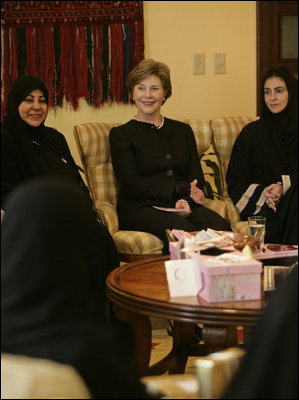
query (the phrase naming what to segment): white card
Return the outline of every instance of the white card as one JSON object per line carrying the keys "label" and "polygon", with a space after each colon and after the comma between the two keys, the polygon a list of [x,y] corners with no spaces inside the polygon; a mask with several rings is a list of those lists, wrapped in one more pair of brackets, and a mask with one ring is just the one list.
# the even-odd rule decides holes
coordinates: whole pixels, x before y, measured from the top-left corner
{"label": "white card", "polygon": [[202,280],[199,262],[199,254],[195,254],[193,258],[167,261],[165,262],[165,266],[168,284],[169,289],[171,297],[180,296],[189,296],[198,294],[202,287]]}

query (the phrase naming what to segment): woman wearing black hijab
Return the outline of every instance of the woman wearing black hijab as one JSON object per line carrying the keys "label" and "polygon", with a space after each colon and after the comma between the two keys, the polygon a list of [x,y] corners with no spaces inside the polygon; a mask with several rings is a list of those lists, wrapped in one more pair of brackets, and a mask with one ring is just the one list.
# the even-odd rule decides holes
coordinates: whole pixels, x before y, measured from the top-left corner
{"label": "woman wearing black hijab", "polygon": [[48,175],[64,177],[80,184],[84,191],[88,192],[70,152],[65,137],[55,129],[44,126],[44,122],[47,116],[48,108],[48,91],[43,82],[36,77],[28,76],[22,76],[15,80],[10,89],[7,100],[6,113],[1,129],[2,166],[1,177],[1,206],[3,209],[3,202],[8,193],[20,183],[37,176],[44,176]]}
{"label": "woman wearing black hijab", "polygon": [[262,110],[260,119],[245,126],[235,142],[232,152],[227,174],[228,192],[239,212],[242,220],[246,220],[249,215],[263,215],[267,219],[265,242],[272,243],[298,244],[298,81],[285,67],[278,67],[267,72],[262,81]]}
{"label": "woman wearing black hijab", "polygon": [[[5,201],[7,196],[21,183],[37,177],[45,177],[49,176],[62,178],[79,185],[88,200],[92,209],[92,204],[88,189],[83,181],[71,154],[65,137],[58,131],[44,125],[48,110],[48,90],[40,79],[30,76],[22,76],[15,80],[10,89],[7,100],[7,114],[4,119],[1,129],[1,209],[5,210]],[[110,250],[110,259],[108,263],[110,270],[118,266],[119,262],[115,245],[111,236],[106,228],[98,223],[98,230],[101,235],[98,245],[100,251],[103,247],[103,241]],[[94,218],[97,218],[94,211]]]}
{"label": "woman wearing black hijab", "polygon": [[[105,307],[104,291],[105,283],[105,270],[102,271],[102,297],[91,283],[89,269],[91,257],[97,252],[97,223],[94,218],[85,195],[76,184],[57,179],[45,178],[30,181],[19,186],[7,200],[6,210],[1,229],[1,352],[48,359],[74,366],[84,379],[94,398],[145,398],[146,394],[133,369],[129,367],[129,358],[126,352],[121,333],[108,322],[103,311]],[[100,262],[107,257],[107,251],[102,251]]]}

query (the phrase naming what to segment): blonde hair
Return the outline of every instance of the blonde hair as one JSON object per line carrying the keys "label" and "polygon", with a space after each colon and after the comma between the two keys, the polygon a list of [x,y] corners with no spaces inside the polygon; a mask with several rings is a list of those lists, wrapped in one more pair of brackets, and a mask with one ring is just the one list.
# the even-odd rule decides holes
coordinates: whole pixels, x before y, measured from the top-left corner
{"label": "blonde hair", "polygon": [[172,92],[172,88],[170,76],[170,70],[168,66],[162,62],[158,62],[152,59],[145,59],[138,64],[133,68],[129,74],[126,82],[128,91],[131,99],[133,96],[133,90],[135,86],[143,80],[147,78],[148,76],[153,75],[157,76],[161,81],[163,88],[165,92],[165,101],[171,96]]}

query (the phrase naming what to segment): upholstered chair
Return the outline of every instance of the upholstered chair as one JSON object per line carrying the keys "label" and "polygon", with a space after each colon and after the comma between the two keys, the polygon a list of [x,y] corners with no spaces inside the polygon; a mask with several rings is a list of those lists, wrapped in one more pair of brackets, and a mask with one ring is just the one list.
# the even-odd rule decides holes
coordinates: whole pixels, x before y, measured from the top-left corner
{"label": "upholstered chair", "polygon": [[90,392],[81,376],[73,366],[56,362],[51,360],[11,354],[1,353],[1,399],[92,399]]}
{"label": "upholstered chair", "polygon": [[234,231],[247,234],[247,221],[241,221],[239,213],[228,194],[227,190],[226,175],[232,149],[235,141],[244,126],[258,118],[254,117],[224,117],[222,118],[217,118],[210,121],[212,132],[212,140],[215,151],[220,161],[221,169],[221,178],[223,199],[225,202],[229,220]]}
{"label": "upholstered chair", "polygon": [[[74,135],[78,149],[85,175],[86,182],[91,194],[94,207],[101,221],[109,230],[115,242],[121,261],[128,262],[136,260],[144,257],[155,256],[162,254],[163,243],[160,239],[153,235],[145,232],[129,231],[119,230],[118,218],[116,208],[118,185],[113,170],[111,159],[109,143],[109,134],[112,127],[120,125],[119,123],[86,123],[74,126]],[[184,121],[190,124],[194,132],[199,155],[205,152],[209,147],[211,143],[211,129],[208,121],[192,119]],[[216,211],[225,218],[226,216],[225,202],[219,200],[215,200],[207,199],[204,205]]]}
{"label": "upholstered chair", "polygon": [[126,262],[134,261],[144,257],[162,255],[163,243],[159,238],[151,234],[143,232],[119,230],[118,218],[116,208],[118,185],[115,177],[111,160],[109,140],[109,135],[111,128],[121,124],[113,123],[87,123],[74,126],[74,134],[85,175],[87,185],[90,191],[94,207],[98,214],[99,218],[108,229],[115,242],[121,261]]}

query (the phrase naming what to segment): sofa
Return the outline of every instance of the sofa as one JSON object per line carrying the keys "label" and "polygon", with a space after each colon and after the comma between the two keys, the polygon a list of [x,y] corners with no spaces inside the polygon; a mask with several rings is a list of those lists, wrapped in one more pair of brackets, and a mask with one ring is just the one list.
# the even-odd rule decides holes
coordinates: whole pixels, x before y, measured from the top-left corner
{"label": "sofa", "polygon": [[[98,214],[99,218],[108,229],[114,239],[121,261],[128,262],[134,261],[144,257],[155,256],[162,254],[162,241],[154,235],[145,232],[127,231],[119,230],[118,219],[116,211],[116,206],[118,186],[112,167],[109,145],[109,133],[112,127],[119,125],[119,123],[85,123],[74,126],[73,131],[85,176],[85,180],[90,191],[94,207]],[[241,221],[237,210],[228,195],[225,177],[232,147],[243,126],[256,119],[255,117],[224,117],[210,120],[204,119],[185,119],[184,122],[190,125],[194,133],[198,152],[206,181],[205,191],[206,199],[204,205],[218,213],[229,221],[234,231],[243,233],[247,232],[247,223]]]}

